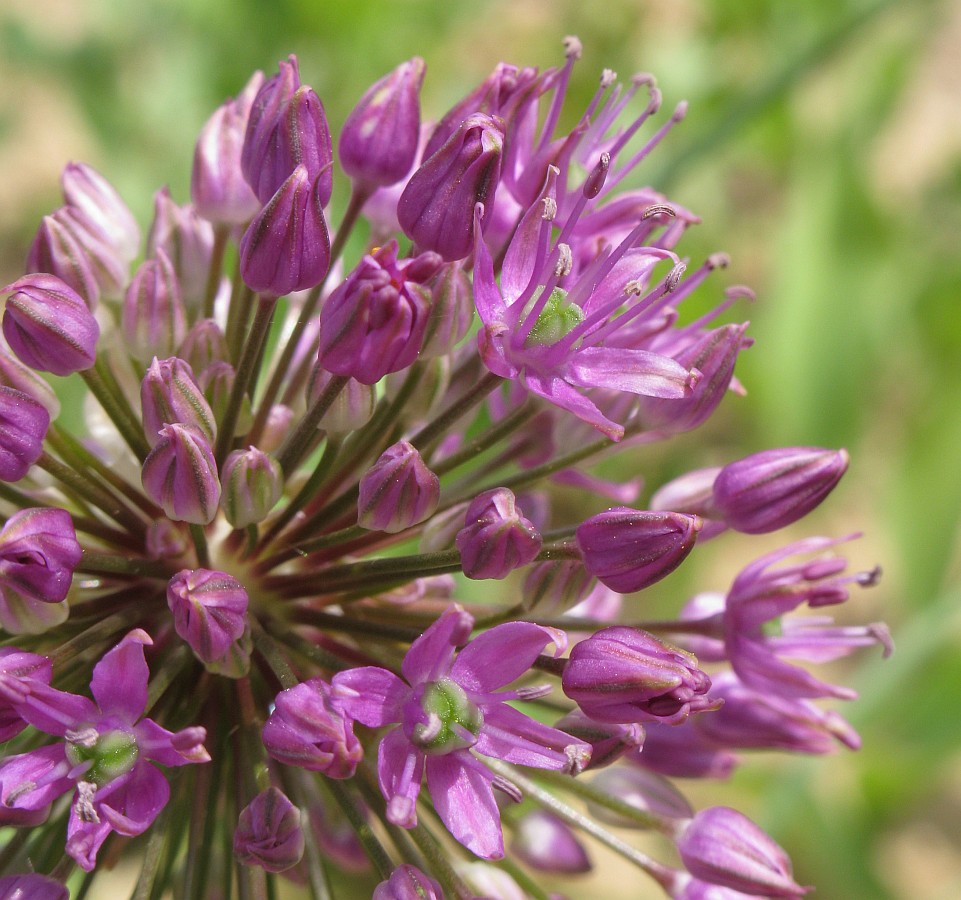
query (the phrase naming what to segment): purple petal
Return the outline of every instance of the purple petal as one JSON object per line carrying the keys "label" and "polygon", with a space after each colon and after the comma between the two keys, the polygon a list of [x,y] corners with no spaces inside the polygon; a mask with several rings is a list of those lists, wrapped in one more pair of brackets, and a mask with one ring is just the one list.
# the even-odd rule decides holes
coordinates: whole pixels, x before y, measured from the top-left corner
{"label": "purple petal", "polygon": [[688,369],[668,357],[645,350],[611,347],[588,347],[577,352],[572,359],[567,377],[571,383],[584,387],[600,387],[667,399],[681,399],[690,393],[690,373]]}
{"label": "purple petal", "polygon": [[473,749],[484,755],[500,759],[506,762],[559,771],[580,771],[588,764],[591,751],[590,745],[574,738],[566,733],[538,722],[506,704],[485,706],[483,728]]}
{"label": "purple petal", "polygon": [[137,743],[142,758],[158,762],[169,767],[174,767],[194,763],[209,762],[210,758],[202,743],[206,736],[206,730],[201,727],[191,727],[175,733],[168,731],[151,719],[147,718],[140,721],[135,728]]}
{"label": "purple petal", "polygon": [[527,210],[512,238],[504,259],[501,274],[501,287],[505,295],[512,303],[524,292],[534,274],[539,238],[544,227],[551,228],[544,222],[545,199],[556,200],[557,168],[551,167],[548,171],[547,181],[537,200]]}
{"label": "purple petal", "polygon": [[504,854],[500,817],[491,785],[493,774],[464,750],[445,755],[430,757],[427,761],[427,776],[428,788],[437,813],[455,839],[477,856],[487,859],[501,859]]}
{"label": "purple petal", "polygon": [[799,699],[825,697],[835,697],[841,699],[854,699],[858,695],[855,691],[821,681],[802,668],[792,665],[777,657],[764,646],[739,636],[734,639],[729,649],[732,668],[745,684],[756,690],[780,696]]}
{"label": "purple petal", "polygon": [[[170,790],[167,780],[159,770],[147,763],[139,763],[125,780],[117,779],[99,790],[95,798],[98,814],[118,833],[130,836],[141,834],[150,826],[169,800]],[[119,787],[114,790],[114,785],[119,783]]]}
{"label": "purple petal", "polygon": [[466,642],[474,623],[473,617],[457,604],[447,608],[441,616],[413,642],[402,664],[402,674],[409,684],[414,686],[440,678],[448,673],[456,647]]}
{"label": "purple petal", "polygon": [[88,698],[60,691],[43,684],[33,684],[28,695],[18,710],[23,719],[36,728],[49,734],[63,737],[67,731],[75,728],[80,724],[92,722],[98,718],[97,706]]}
{"label": "purple petal", "polygon": [[615,441],[619,441],[623,436],[623,427],[604,416],[595,404],[565,381],[555,376],[542,377],[528,371],[524,376],[525,385],[529,390],[553,404],[572,413]]}
{"label": "purple petal", "polygon": [[349,716],[370,727],[378,727],[402,720],[402,706],[410,694],[410,689],[402,680],[392,673],[379,667],[360,667],[335,674],[332,679],[332,696]]}
{"label": "purple petal", "polygon": [[378,756],[378,777],[381,790],[387,802],[387,819],[394,824],[407,829],[416,826],[416,801],[420,791],[426,756],[409,742],[399,727],[386,734],[380,745]]}
{"label": "purple petal", "polygon": [[506,307],[497,285],[490,252],[482,236],[482,228],[479,221],[484,213],[475,211],[475,255],[473,283],[475,304],[480,318],[485,326],[503,322],[506,315]]}
{"label": "purple petal", "polygon": [[128,634],[98,662],[94,668],[91,683],[91,691],[102,712],[107,715],[117,715],[124,723],[133,724],[138,720],[146,707],[149,672],[144,655],[143,645],[152,645],[153,641],[143,629],[135,629]]}
{"label": "purple petal", "polygon": [[553,642],[562,652],[567,638],[561,631],[526,622],[510,622],[495,627],[474,638],[460,653],[449,671],[451,676],[463,689],[479,693],[488,693],[512,682],[529,670],[534,661],[547,645]]}
{"label": "purple petal", "polygon": [[55,744],[7,758],[0,765],[0,824],[8,824],[6,816],[9,810],[41,810],[62,794],[73,789],[74,781],[66,776],[70,768],[63,744]]}

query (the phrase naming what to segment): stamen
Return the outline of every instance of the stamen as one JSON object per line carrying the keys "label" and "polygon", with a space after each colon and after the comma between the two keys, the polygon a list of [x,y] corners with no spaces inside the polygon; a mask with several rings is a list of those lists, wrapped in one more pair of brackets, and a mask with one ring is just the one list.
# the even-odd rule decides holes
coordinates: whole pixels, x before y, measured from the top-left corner
{"label": "stamen", "polygon": [[570,245],[565,243],[560,243],[557,248],[559,254],[559,258],[555,267],[555,277],[562,278],[570,274],[573,266],[573,258]]}
{"label": "stamen", "polygon": [[77,799],[75,807],[78,818],[85,823],[100,824],[100,819],[93,802],[97,790],[97,786],[91,782],[79,781],[77,784]]}

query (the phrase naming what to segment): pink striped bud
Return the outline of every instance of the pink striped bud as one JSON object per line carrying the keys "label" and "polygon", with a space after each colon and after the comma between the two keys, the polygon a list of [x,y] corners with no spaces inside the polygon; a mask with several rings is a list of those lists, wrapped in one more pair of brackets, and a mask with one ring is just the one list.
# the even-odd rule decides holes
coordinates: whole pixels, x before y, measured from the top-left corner
{"label": "pink striped bud", "polygon": [[671,512],[640,511],[623,507],[615,507],[588,519],[576,529],[576,538],[586,569],[608,587],[620,593],[638,591],[660,580],[672,572],[692,550],[701,523],[697,517]]}
{"label": "pink striped bud", "polygon": [[246,450],[238,450],[231,453],[225,461],[221,478],[223,491],[221,503],[228,522],[235,528],[242,528],[263,521],[269,514],[282,494],[284,481],[278,462],[256,447],[251,446]]}
{"label": "pink striped bud", "polygon": [[212,521],[216,514],[221,493],[216,464],[210,445],[202,433],[193,426],[176,424],[165,424],[159,433],[159,439],[144,462],[142,470],[142,484],[149,497],[163,508],[169,518],[194,524],[205,525]]}
{"label": "pink striped bud", "polygon": [[462,569],[467,577],[474,579],[503,579],[512,571],[533,561],[541,549],[542,541],[540,533],[531,521],[527,519],[516,505],[513,492],[505,488],[497,488],[478,495],[470,504],[465,514],[465,526],[456,534],[455,545],[460,553]]}
{"label": "pink striped bud", "polygon": [[96,346],[100,331],[99,326],[81,297],[56,276],[44,274],[28,275],[1,289],[0,293],[12,293],[7,300],[2,322],[3,333],[11,349],[23,363],[33,369],[63,376],[92,367],[95,361]]}
{"label": "pink striped bud", "polygon": [[198,308],[205,296],[213,244],[213,229],[209,221],[200,217],[192,205],[179,206],[171,198],[166,187],[155,193],[154,201],[154,217],[147,239],[147,256],[155,256],[159,248],[163,249],[173,265],[187,308]]}
{"label": "pink striped bud", "polygon": [[0,481],[14,483],[24,477],[43,452],[43,443],[50,421],[50,415],[42,404],[23,392],[10,388],[0,386]]}
{"label": "pink striped bud", "polygon": [[417,450],[408,441],[401,441],[387,449],[361,479],[359,487],[358,508],[358,524],[367,529],[397,533],[430,517],[439,504],[440,488],[439,478],[426,466]]}
{"label": "pink striped bud", "polygon": [[168,357],[173,355],[183,340],[187,330],[185,309],[179,280],[170,259],[162,248],[158,248],[155,258],[145,260],[136,271],[126,292],[122,313],[122,325],[130,353],[145,364],[153,357]]}
{"label": "pink striped bud", "polygon": [[83,247],[69,228],[54,216],[45,216],[28,252],[26,267],[27,272],[42,272],[55,275],[77,292],[91,311],[96,308],[100,295],[100,289],[90,260]]}
{"label": "pink striped bud", "polygon": [[238,860],[247,866],[257,866],[271,873],[282,872],[296,865],[302,858],[305,848],[305,839],[301,823],[301,813],[279,789],[272,787],[258,794],[240,814],[234,834],[233,851]]}
{"label": "pink striped bud", "polygon": [[159,433],[164,425],[176,423],[196,427],[210,443],[216,438],[216,425],[212,411],[189,365],[177,357],[161,360],[154,357],[141,384],[141,401],[144,430],[148,442],[152,447],[159,439]]}
{"label": "pink striped bud", "polygon": [[61,183],[66,204],[75,209],[96,236],[114,250],[127,265],[140,253],[140,232],[136,219],[119,195],[106,179],[91,167],[82,163],[69,163],[62,172]]}
{"label": "pink striped bud", "polygon": [[414,866],[406,863],[399,866],[393,870],[388,880],[380,882],[374,889],[371,900],[443,900],[444,894],[440,885],[433,879]]}

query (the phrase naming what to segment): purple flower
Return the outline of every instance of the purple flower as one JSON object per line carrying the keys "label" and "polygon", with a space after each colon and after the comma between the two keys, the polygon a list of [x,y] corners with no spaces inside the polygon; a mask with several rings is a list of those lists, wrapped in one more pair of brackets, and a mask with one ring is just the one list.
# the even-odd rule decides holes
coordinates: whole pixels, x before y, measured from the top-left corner
{"label": "purple flower", "polygon": [[429,291],[422,285],[439,270],[441,262],[436,253],[427,253],[399,262],[397,241],[392,241],[365,256],[344,282],[326,301],[321,313],[318,359],[322,367],[335,374],[352,377],[365,384],[374,384],[387,374],[409,367],[417,358],[423,342],[431,307]]}
{"label": "purple flower", "polygon": [[141,404],[144,432],[149,444],[155,446],[164,425],[174,423],[192,426],[200,431],[210,443],[216,438],[216,425],[213,414],[189,364],[176,357],[160,360],[154,357],[141,384]]}
{"label": "purple flower", "polygon": [[749,534],[765,533],[782,528],[801,518],[817,506],[831,492],[847,469],[849,455],[843,450],[835,451],[812,447],[795,447],[760,452],[728,464],[721,469],[713,485],[713,502],[720,515],[731,528]]}
{"label": "purple flower", "polygon": [[76,789],[68,825],[66,851],[86,872],[94,868],[98,850],[111,831],[126,835],[137,835],[147,829],[168,801],[170,789],[166,780],[150,761],[170,767],[210,761],[202,744],[206,730],[195,726],[173,734],[150,719],[141,719],[147,702],[148,670],[142,647],[153,643],[145,632],[136,628],[107,653],[94,668],[90,687],[94,700],[34,683],[18,709],[23,718],[37,729],[63,739],[63,743],[49,745],[0,761],[0,823],[16,816],[17,812],[42,810],[63,793]]}
{"label": "purple flower", "polygon": [[345,121],[338,145],[341,164],[347,175],[369,189],[397,183],[411,170],[417,152],[420,128],[419,94],[425,70],[424,61],[417,56],[400,65],[369,88]]}
{"label": "purple flower", "polygon": [[592,866],[585,849],[572,830],[564,821],[544,810],[533,810],[516,820],[514,837],[509,848],[526,864],[537,871],[562,874],[578,874],[590,871]]}
{"label": "purple flower", "polygon": [[227,520],[235,528],[243,528],[248,525],[261,522],[266,518],[282,495],[284,483],[282,472],[278,463],[272,457],[255,447],[251,446],[244,450],[233,451],[225,460],[221,477],[223,492],[221,502]]}
{"label": "purple flower", "polygon": [[665,644],[646,632],[634,628],[615,626],[599,630],[573,647],[562,677],[563,690],[590,718],[613,723],[648,722],[682,723],[691,713],[715,708],[718,704],[706,696],[712,682],[698,667],[696,659],[688,653]]}
{"label": "purple flower", "polygon": [[43,443],[50,421],[50,415],[42,404],[27,394],[12,388],[0,386],[0,481],[17,482],[26,475],[32,465],[39,459],[43,452]]}
{"label": "purple flower", "polygon": [[694,547],[701,521],[696,517],[673,512],[640,511],[624,507],[615,507],[588,519],[576,528],[576,538],[586,569],[606,586],[620,593],[638,591],[665,577],[677,568]]}
{"label": "purple flower", "polygon": [[388,804],[387,817],[392,823],[409,828],[416,824],[416,801],[424,774],[436,811],[455,839],[482,858],[499,858],[504,854],[500,820],[492,789],[499,782],[475,755],[489,756],[509,762],[565,772],[580,771],[589,759],[589,746],[557,730],[536,722],[506,704],[530,692],[496,691],[525,673],[547,644],[565,644],[562,633],[527,622],[512,622],[494,627],[468,643],[455,659],[455,649],[467,642],[474,619],[457,605],[451,607],[413,643],[402,664],[403,680],[388,670],[368,666],[338,673],[333,677],[334,693],[350,716],[372,728],[397,723],[380,742],[378,761],[380,787]]}
{"label": "purple flower", "polygon": [[820,681],[804,669],[783,660],[783,656],[815,662],[832,661],[860,647],[881,644],[887,656],[893,648],[886,628],[882,625],[836,627],[829,617],[820,616],[782,621],[780,635],[768,635],[766,625],[807,602],[811,608],[840,603],[848,598],[847,585],[870,586],[877,582],[879,570],[845,574],[846,562],[843,558],[824,557],[777,566],[788,557],[826,550],[840,541],[816,537],[789,545],[762,557],[744,569],[735,579],[728,594],[723,615],[723,628],[726,651],[735,672],[744,684],[756,690],[790,698],[836,697],[850,700],[858,695],[852,690]]}
{"label": "purple flower", "polygon": [[455,543],[461,557],[462,568],[466,576],[473,579],[503,579],[512,571],[533,561],[541,549],[542,541],[540,533],[531,521],[527,519],[516,505],[513,492],[505,488],[496,488],[478,495],[469,505],[465,515],[465,525],[456,536]]}
{"label": "purple flower", "polygon": [[192,426],[173,423],[165,425],[159,431],[159,438],[144,462],[142,470],[142,483],[148,495],[163,508],[170,519],[203,525],[210,523],[216,515],[221,491],[216,464],[210,445],[202,432]]}
{"label": "purple flower", "polygon": [[11,633],[37,633],[66,619],[67,612],[65,600],[71,585],[73,572],[83,556],[70,516],[65,510],[54,508],[33,508],[18,511],[9,518],[0,533],[0,625]]}
{"label": "purple flower", "polygon": [[166,593],[168,606],[173,616],[175,629],[209,670],[238,677],[246,672],[249,664],[250,642],[247,614],[249,599],[247,591],[237,579],[223,572],[202,568],[182,570],[169,580]]}
{"label": "purple flower", "polygon": [[[470,253],[475,236],[479,241],[485,219],[484,204],[492,202],[499,179],[504,137],[503,123],[498,119],[479,112],[466,117],[447,141],[422,163],[406,185],[397,206],[398,221],[405,234],[421,249],[436,251],[446,262],[462,259]],[[475,213],[475,204],[481,204],[480,211]]]}
{"label": "purple flower", "polygon": [[255,865],[273,873],[285,871],[298,863],[304,854],[305,838],[301,824],[301,813],[279,789],[271,787],[256,795],[250,803],[241,811],[237,827],[234,833],[233,847],[235,856],[246,865]]}
{"label": "purple flower", "polygon": [[123,330],[131,353],[145,363],[153,357],[171,357],[183,340],[187,331],[186,314],[180,282],[171,260],[162,247],[157,249],[156,256],[143,262],[137,270],[126,291],[122,314]]}
{"label": "purple flower", "polygon": [[444,894],[442,889],[436,881],[411,864],[402,864],[393,870],[388,880],[381,882],[375,887],[371,900],[443,900]]}
{"label": "purple flower", "polygon": [[676,291],[682,269],[675,268],[651,293],[632,303],[640,275],[649,272],[657,261],[674,255],[656,248],[629,249],[637,236],[632,232],[613,252],[602,256],[579,273],[575,269],[567,228],[551,246],[557,205],[557,170],[553,168],[540,198],[527,210],[507,249],[499,283],[495,278],[492,256],[481,234],[479,217],[475,225],[475,301],[484,329],[477,335],[481,357],[489,370],[506,378],[518,379],[529,391],[584,420],[616,441],[624,435],[623,427],[609,419],[583,391],[593,387],[675,400],[689,396],[700,377],[698,372],[663,355],[614,341],[617,332],[658,300]]}
{"label": "purple flower", "polygon": [[96,347],[100,332],[97,322],[81,297],[56,276],[32,273],[0,289],[0,293],[13,293],[7,300],[2,322],[3,333],[11,349],[23,363],[33,369],[63,376],[92,367],[95,361]]}
{"label": "purple flower", "polygon": [[799,886],[793,879],[790,860],[784,850],[756,825],[736,810],[724,807],[713,807],[699,812],[679,830],[677,841],[678,850],[686,868],[696,878],[706,882],[750,894],[760,894],[764,896],[796,898],[804,895],[810,889]]}
{"label": "purple flower", "polygon": [[321,678],[315,678],[278,693],[274,701],[274,708],[263,727],[262,738],[269,755],[280,762],[313,771],[323,772],[327,777],[341,779],[352,777],[363,756],[362,747],[354,735],[352,721],[344,714],[339,702],[332,697],[330,685]]}
{"label": "purple flower", "polygon": [[241,274],[248,287],[267,296],[277,297],[314,287],[322,281],[330,266],[330,241],[321,196],[318,192],[319,180],[311,181],[306,167],[297,166],[250,224],[242,237],[240,245]]}
{"label": "purple flower", "polygon": [[191,180],[191,198],[199,214],[217,224],[239,225],[245,223],[257,213],[261,204],[244,178],[241,168],[241,156],[248,117],[255,97],[263,81],[263,74],[257,71],[250,79],[238,96],[220,106],[202,128],[196,143]]}
{"label": "purple flower", "polygon": [[417,450],[408,441],[400,441],[383,452],[376,462],[360,480],[358,499],[358,524],[366,529],[397,533],[430,517],[439,504],[440,490],[439,478],[426,465]]}

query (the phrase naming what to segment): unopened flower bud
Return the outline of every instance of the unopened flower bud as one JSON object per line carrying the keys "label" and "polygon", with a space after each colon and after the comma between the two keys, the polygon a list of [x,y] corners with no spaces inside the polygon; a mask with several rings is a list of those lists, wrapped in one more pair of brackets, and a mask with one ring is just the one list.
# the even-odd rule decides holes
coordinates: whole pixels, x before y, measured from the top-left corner
{"label": "unopened flower bud", "polygon": [[728,391],[738,354],[745,345],[745,325],[726,325],[709,332],[673,357],[682,366],[700,371],[701,377],[688,396],[680,399],[667,399],[643,396],[638,398],[640,413],[647,427],[679,432],[692,430],[705,423]]}
{"label": "unopened flower bud", "polygon": [[411,169],[417,152],[420,129],[419,95],[425,68],[422,58],[415,57],[400,65],[369,88],[345,121],[338,145],[341,164],[347,175],[369,188],[394,184],[402,179]]}
{"label": "unopened flower bud", "polygon": [[245,179],[241,167],[241,156],[248,119],[254,98],[263,82],[263,74],[257,70],[237,97],[224,103],[208,120],[200,131],[195,150],[191,183],[191,198],[199,214],[215,224],[238,225],[249,221],[259,210],[261,204]]}
{"label": "unopened flower bud", "polygon": [[645,729],[637,723],[604,723],[595,721],[578,709],[574,709],[555,724],[556,728],[591,745],[591,756],[587,769],[604,768],[622,757],[626,752],[640,748],[645,740]]}
{"label": "unopened flower bud", "polygon": [[199,319],[191,328],[180,345],[177,355],[187,363],[195,373],[203,373],[211,364],[225,360],[227,356],[227,346],[225,337],[222,330],[214,319]]}
{"label": "unopened flower bud", "polygon": [[191,648],[199,659],[206,664],[213,664],[215,671],[232,671],[238,656],[243,670],[250,651],[244,645],[249,643],[249,625],[247,619],[249,600],[247,592],[239,581],[223,572],[201,568],[181,570],[168,583],[166,595],[177,633]]}
{"label": "unopened flower bud", "polygon": [[65,884],[51,877],[31,873],[0,877],[0,896],[6,900],[69,900],[69,892]]}
{"label": "unopened flower bud", "polygon": [[714,504],[726,523],[735,530],[751,534],[765,533],[782,528],[801,518],[818,505],[833,489],[847,469],[849,455],[843,450],[836,451],[810,447],[798,447],[763,451],[723,466],[713,484]]}
{"label": "unopened flower bud", "polygon": [[129,264],[140,252],[140,231],[134,216],[116,191],[105,178],[88,165],[81,163],[70,163],[64,169],[61,180],[64,197],[68,206],[75,208],[96,235],[118,253]]}
{"label": "unopened flower bud", "polygon": [[[668,819],[689,819],[693,812],[686,798],[670,780],[655,773],[627,766],[618,766],[599,773],[591,782],[593,787],[640,811]],[[589,803],[589,810],[592,816],[602,822],[619,827],[636,828],[641,827],[636,820],[596,803]]]}
{"label": "unopened flower bud", "polygon": [[200,217],[191,205],[180,206],[171,199],[168,188],[163,188],[154,195],[154,217],[147,239],[147,257],[155,256],[158,248],[162,248],[170,260],[178,279],[186,307],[195,308],[202,303],[206,290],[213,244],[213,230],[209,221]]}
{"label": "unopened flower bud", "polygon": [[[213,363],[200,373],[198,380],[213,413],[215,421],[222,421],[228,404],[232,388],[236,375],[234,367],[225,361]],[[249,429],[252,419],[249,396],[244,395],[235,433],[242,434]],[[266,450],[267,442],[262,440],[261,444]]]}
{"label": "unopened flower bud", "polygon": [[592,866],[585,849],[572,830],[564,821],[544,810],[534,810],[518,818],[510,849],[527,865],[538,871],[561,874],[577,874],[590,871]]}
{"label": "unopened flower bud", "polygon": [[542,539],[536,527],[516,506],[513,492],[505,488],[497,488],[478,495],[470,504],[465,514],[465,526],[457,534],[455,544],[460,554],[463,573],[473,579],[502,579],[515,569],[532,562],[541,549]]}
{"label": "unopened flower bud", "polygon": [[153,559],[175,559],[188,551],[189,541],[181,526],[165,518],[161,518],[148,526],[145,539],[145,544],[148,556]]}
{"label": "unopened flower bud", "polygon": [[261,83],[249,109],[241,156],[241,169],[245,179],[252,187],[257,184],[259,163],[265,151],[265,145],[291,98],[301,84],[297,57],[291,53],[287,60],[279,63],[277,73]]}
{"label": "unopened flower bud", "polygon": [[305,839],[301,823],[301,813],[279,789],[271,787],[258,794],[240,814],[233,842],[234,855],[245,865],[258,866],[272,873],[282,872],[297,864],[302,858],[305,848]]}
{"label": "unopened flower bud", "polygon": [[615,507],[588,519],[576,529],[576,540],[583,557],[585,567],[604,584],[621,594],[638,591],[660,580],[672,572],[690,552],[694,545],[700,525],[697,517],[671,512],[640,511],[623,507]]}
{"label": "unopened flower bud", "polygon": [[441,260],[435,253],[425,253],[415,258],[397,262],[398,246],[395,239],[365,256],[343,284],[326,300],[321,313],[318,360],[323,367],[333,373],[352,377],[365,384],[374,384],[387,374],[410,366],[418,357],[430,312],[430,295],[422,283],[437,272]]}
{"label": "unopened flower bud", "polygon": [[503,123],[500,119],[479,113],[467,117],[443,146],[424,162],[410,179],[398,203],[397,214],[402,229],[421,249],[437,251],[446,261],[464,259],[473,247],[475,206],[479,203],[491,206],[499,180],[504,139]]}
{"label": "unopened flower bud", "polygon": [[216,438],[216,425],[212,411],[189,365],[177,357],[161,360],[154,357],[141,384],[141,399],[144,430],[148,442],[152,447],[159,439],[159,433],[164,425],[176,423],[193,426],[201,432],[210,444]]}
{"label": "unopened flower bud", "polygon": [[794,882],[789,856],[773,839],[741,813],[727,807],[712,807],[699,812],[680,830],[676,846],[687,870],[697,879],[751,895],[757,895],[796,898],[804,895],[808,890]]}
{"label": "unopened flower bud", "polygon": [[707,716],[690,719],[679,725],[652,723],[646,724],[644,745],[638,752],[629,754],[626,759],[632,764],[671,778],[728,779],[738,763],[738,757],[728,750],[718,746],[705,737],[698,724],[702,718],[710,718],[720,712],[716,709]]}
{"label": "unopened flower bud", "polygon": [[56,604],[65,600],[71,585],[73,572],[83,556],[70,515],[63,509],[45,507],[20,510],[10,515],[0,534],[0,594],[14,593],[45,604]]}
{"label": "unopened flower bud", "polygon": [[100,296],[113,299],[121,297],[129,280],[130,258],[117,250],[77,208],[66,206],[54,211],[50,218],[55,221],[66,230],[81,249],[89,265],[97,284]]}
{"label": "unopened flower bud", "polygon": [[270,756],[280,762],[312,771],[322,772],[329,777],[339,779],[351,778],[363,756],[363,750],[353,731],[353,723],[332,697],[330,685],[322,679],[315,678],[278,693],[275,699],[274,708],[262,730],[262,740]]}
{"label": "unopened flower bud", "polygon": [[43,453],[43,443],[50,421],[49,413],[43,405],[28,395],[12,388],[0,386],[0,481],[12,483],[19,481]]}
{"label": "unopened flower bud", "polygon": [[408,441],[400,441],[385,451],[361,479],[359,487],[358,508],[358,524],[367,529],[396,533],[425,520],[433,513],[439,503],[440,489],[439,478],[426,466],[417,450]]}
{"label": "unopened flower bud", "polygon": [[5,287],[0,292],[13,294],[7,300],[2,322],[3,333],[11,349],[23,363],[33,369],[63,376],[92,367],[95,361],[96,346],[100,331],[98,324],[80,296],[56,276],[32,273]]}
{"label": "unopened flower bud", "polygon": [[[317,426],[329,435],[347,434],[362,427],[369,421],[374,412],[376,395],[374,386],[362,383],[353,378],[349,378],[346,384],[338,393]],[[317,363],[313,368],[307,389],[307,404],[313,406],[334,376]]]}
{"label": "unopened flower bud", "polygon": [[546,610],[553,612],[564,612],[582,601],[587,597],[595,583],[594,578],[579,560],[565,559],[542,562],[532,567],[526,576],[522,593],[524,608]]}
{"label": "unopened flower bud", "polygon": [[126,292],[122,313],[122,325],[130,353],[145,364],[153,357],[169,357],[176,351],[186,335],[186,315],[181,288],[172,263],[163,249],[159,247],[155,258],[145,260],[136,271]]}
{"label": "unopened flower bud", "polygon": [[142,470],[142,483],[149,497],[164,509],[167,516],[173,520],[205,525],[212,521],[216,514],[221,493],[216,464],[210,445],[200,430],[188,425],[167,424],[159,431],[159,439],[144,462]]}
{"label": "unopened flower bud", "polygon": [[[271,406],[259,441],[260,447],[265,453],[273,453],[279,449],[290,432],[296,417],[295,412],[291,407],[281,403],[276,403]],[[240,421],[247,422],[253,418],[249,415],[247,403],[245,404]],[[242,425],[238,425],[238,433],[247,430]]]}
{"label": "unopened flower bud", "polygon": [[421,353],[422,358],[440,357],[450,353],[469,330],[474,317],[474,302],[471,281],[460,264],[452,263],[443,266],[436,276],[426,284],[431,293],[431,308]]}
{"label": "unopened flower bud", "polygon": [[573,647],[562,677],[563,691],[590,717],[602,722],[623,723],[657,721],[680,724],[691,713],[713,708],[717,705],[706,696],[711,684],[709,677],[697,667],[697,661],[692,655],[662,642],[649,633],[630,627],[615,626],[600,630]]}
{"label": "unopened flower bud", "polygon": [[329,236],[323,210],[323,197],[318,193],[319,179],[312,182],[305,166],[297,166],[247,228],[240,242],[241,275],[250,289],[266,295],[276,297],[317,286],[326,274],[330,263]]}
{"label": "unopened flower bud", "polygon": [[60,412],[60,402],[53,388],[45,379],[20,361],[9,348],[0,331],[0,385],[22,392],[43,405],[50,415],[51,420],[55,420]]}
{"label": "unopened flower bud", "polygon": [[443,900],[444,894],[440,885],[413,865],[404,863],[392,871],[389,879],[378,884],[374,889],[371,900]]}
{"label": "unopened flower bud", "polygon": [[100,289],[89,258],[77,238],[63,223],[53,216],[45,216],[28,252],[26,267],[27,272],[42,272],[55,275],[77,292],[91,311],[96,308],[100,294]]}
{"label": "unopened flower bud", "polygon": [[223,492],[221,503],[228,522],[235,528],[242,528],[263,521],[269,514],[281,496],[283,489],[283,474],[277,461],[252,445],[246,450],[238,450],[231,453],[225,461],[221,478]]}

